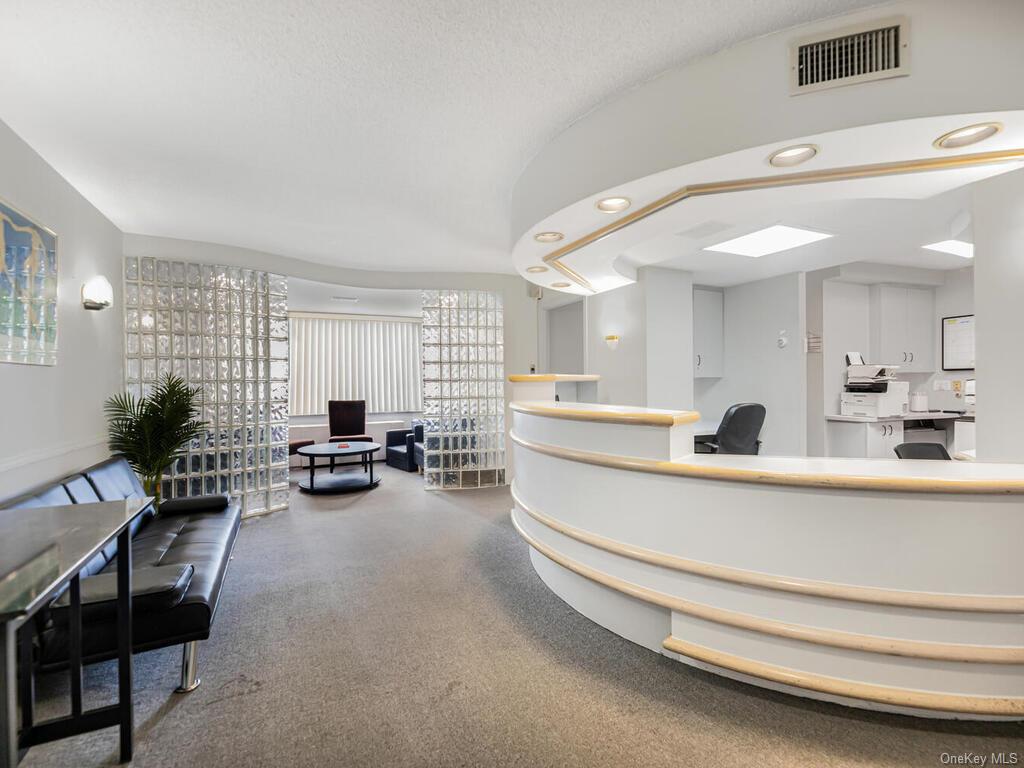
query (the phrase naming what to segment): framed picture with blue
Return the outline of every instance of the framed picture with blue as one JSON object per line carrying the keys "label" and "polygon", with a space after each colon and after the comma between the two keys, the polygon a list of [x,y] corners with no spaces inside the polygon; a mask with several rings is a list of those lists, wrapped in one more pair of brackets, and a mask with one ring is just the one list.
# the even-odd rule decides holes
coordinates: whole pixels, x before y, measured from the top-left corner
{"label": "framed picture with blue", "polygon": [[58,275],[57,234],[0,199],[0,253],[3,259],[0,274],[0,363],[13,363],[43,365],[57,365],[57,295]]}

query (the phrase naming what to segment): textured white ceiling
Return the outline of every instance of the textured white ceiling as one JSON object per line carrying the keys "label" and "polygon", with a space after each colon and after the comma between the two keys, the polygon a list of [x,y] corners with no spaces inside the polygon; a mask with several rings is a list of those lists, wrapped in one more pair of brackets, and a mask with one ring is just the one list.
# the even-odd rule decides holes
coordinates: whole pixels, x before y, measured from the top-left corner
{"label": "textured white ceiling", "polygon": [[572,121],[617,93],[675,65],[757,35],[875,3],[870,0],[440,0],[432,2],[305,0],[101,0],[71,4],[57,0],[4,0],[0,33],[0,116],[124,231],[224,243],[354,268],[511,272],[508,203],[511,187],[529,158]]}

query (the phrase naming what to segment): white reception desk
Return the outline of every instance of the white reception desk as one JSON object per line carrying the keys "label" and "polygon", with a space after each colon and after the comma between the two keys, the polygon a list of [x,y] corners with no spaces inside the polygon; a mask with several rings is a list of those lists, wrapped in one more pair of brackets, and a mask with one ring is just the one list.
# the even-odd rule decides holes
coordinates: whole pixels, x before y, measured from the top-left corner
{"label": "white reception desk", "polygon": [[692,453],[692,428],[699,414],[574,403],[514,402],[510,435],[515,464],[513,524],[530,546],[535,571],[556,594],[593,621],[634,642],[683,662],[754,684],[852,706],[936,717],[1024,720],[1024,465],[948,462],[698,455]]}

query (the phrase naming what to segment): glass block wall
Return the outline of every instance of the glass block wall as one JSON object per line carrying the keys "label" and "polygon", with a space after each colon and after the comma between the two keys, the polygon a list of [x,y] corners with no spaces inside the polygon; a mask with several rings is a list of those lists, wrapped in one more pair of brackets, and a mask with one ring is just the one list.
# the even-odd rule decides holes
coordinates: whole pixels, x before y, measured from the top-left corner
{"label": "glass block wall", "polygon": [[201,388],[202,417],[210,426],[204,438],[191,442],[186,453],[175,461],[163,483],[163,498],[226,492],[240,498],[244,516],[285,508],[288,503],[288,354],[287,277],[245,269],[150,258],[125,258],[125,375],[127,388],[137,396],[146,394],[156,379],[170,372]]}
{"label": "glass block wall", "polygon": [[422,326],[425,483],[428,489],[454,489],[496,486],[505,484],[505,453],[503,339],[503,312],[501,296],[495,292],[463,290],[428,290],[423,292],[423,313]]}

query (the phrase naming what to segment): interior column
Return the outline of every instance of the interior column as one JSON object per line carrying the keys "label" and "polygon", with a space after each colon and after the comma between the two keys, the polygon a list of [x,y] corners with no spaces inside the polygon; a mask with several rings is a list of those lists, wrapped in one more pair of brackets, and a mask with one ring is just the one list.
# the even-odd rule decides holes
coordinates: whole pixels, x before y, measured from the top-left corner
{"label": "interior column", "polygon": [[692,274],[684,271],[654,267],[644,267],[637,272],[644,296],[646,407],[688,410],[694,408],[693,297]]}
{"label": "interior column", "polygon": [[1021,299],[1024,294],[1024,170],[1018,170],[977,183],[974,187],[972,203],[975,256],[976,369],[978,384],[976,413],[977,459],[988,461],[1024,462],[1024,402],[1022,396],[1024,377],[1024,303]]}

